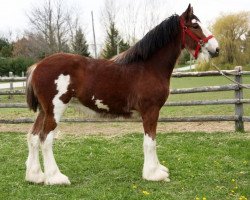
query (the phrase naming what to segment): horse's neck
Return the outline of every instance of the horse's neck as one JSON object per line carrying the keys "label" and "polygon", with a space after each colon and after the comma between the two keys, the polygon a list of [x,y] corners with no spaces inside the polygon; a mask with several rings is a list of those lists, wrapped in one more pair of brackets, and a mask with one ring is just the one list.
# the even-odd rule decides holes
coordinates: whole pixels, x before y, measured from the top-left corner
{"label": "horse's neck", "polygon": [[174,40],[166,45],[166,46],[157,51],[148,61],[148,66],[154,70],[158,71],[165,78],[169,79],[173,71],[173,69],[179,56],[180,56],[181,50],[181,37],[179,34],[176,38],[176,40]]}

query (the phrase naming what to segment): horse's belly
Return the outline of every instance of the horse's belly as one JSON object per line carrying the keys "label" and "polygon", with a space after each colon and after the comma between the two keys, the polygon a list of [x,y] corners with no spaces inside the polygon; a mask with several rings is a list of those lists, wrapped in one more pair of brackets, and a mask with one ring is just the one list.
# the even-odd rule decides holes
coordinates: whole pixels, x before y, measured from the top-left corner
{"label": "horse's belly", "polygon": [[83,102],[82,101],[83,105],[97,113],[104,114],[104,115],[107,114],[111,116],[121,116],[129,118],[133,113],[131,109],[133,109],[132,108],[128,106],[128,102],[126,100],[114,98],[103,98],[92,95],[87,101]]}

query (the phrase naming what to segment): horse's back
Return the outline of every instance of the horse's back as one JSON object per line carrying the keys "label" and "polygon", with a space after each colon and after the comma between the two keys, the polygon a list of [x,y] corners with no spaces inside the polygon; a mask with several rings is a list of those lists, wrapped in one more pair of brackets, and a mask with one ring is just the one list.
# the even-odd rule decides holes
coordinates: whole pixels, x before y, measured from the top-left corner
{"label": "horse's back", "polygon": [[34,76],[47,76],[42,78],[45,79],[51,77],[58,76],[61,74],[70,74],[81,67],[82,65],[86,65],[87,61],[88,63],[88,58],[83,57],[83,56],[71,54],[61,53],[57,53],[59,54],[54,54],[42,60],[38,63],[34,72]]}

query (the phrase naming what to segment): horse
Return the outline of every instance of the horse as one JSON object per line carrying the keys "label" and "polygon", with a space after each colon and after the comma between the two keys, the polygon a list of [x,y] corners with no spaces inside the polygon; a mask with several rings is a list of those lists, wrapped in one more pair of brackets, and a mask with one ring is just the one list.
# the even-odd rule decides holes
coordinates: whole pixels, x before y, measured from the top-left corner
{"label": "horse", "polygon": [[[70,184],[69,178],[59,170],[54,157],[52,148],[54,136],[54,131],[58,124],[62,115],[72,98],[77,99],[85,107],[103,115],[112,116],[118,116],[127,118],[131,117],[133,112],[138,112],[142,120],[144,131],[144,139],[143,144],[144,160],[142,172],[142,178],[151,181],[170,181],[168,168],[160,164],[157,156],[156,147],[156,129],[160,110],[166,101],[169,94],[169,88],[171,75],[176,62],[182,51],[185,48],[197,59],[201,58],[208,59],[219,55],[219,47],[218,43],[209,30],[204,27],[197,16],[193,14],[193,9],[189,3],[188,8],[180,15],[174,14],[163,21],[149,32],[131,48],[109,60],[103,59],[94,59],[72,54],[60,53],[55,54],[43,59],[29,68],[27,72],[27,80],[26,95],[28,107],[35,112],[39,112],[32,127],[28,134],[28,157],[26,163],[26,181],[37,183],[43,183],[47,185],[62,184]],[[39,146],[41,146],[44,164],[44,172],[42,171],[39,160]]]}

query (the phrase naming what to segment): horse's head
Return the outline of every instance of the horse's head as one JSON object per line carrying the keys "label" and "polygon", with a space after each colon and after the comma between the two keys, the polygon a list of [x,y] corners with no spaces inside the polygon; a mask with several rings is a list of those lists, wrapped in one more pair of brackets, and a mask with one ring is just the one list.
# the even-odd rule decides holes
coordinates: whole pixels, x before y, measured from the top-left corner
{"label": "horse's head", "polygon": [[181,15],[180,19],[180,23],[182,30],[182,47],[187,49],[196,59],[198,58],[202,58],[206,60],[207,60],[212,57],[215,57],[219,55],[219,46],[217,41],[212,34],[205,26],[201,24],[200,20],[193,14],[193,9],[190,4],[189,5],[186,11]]}

